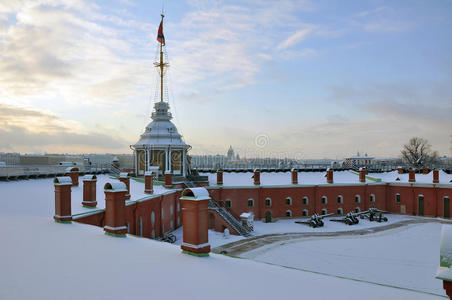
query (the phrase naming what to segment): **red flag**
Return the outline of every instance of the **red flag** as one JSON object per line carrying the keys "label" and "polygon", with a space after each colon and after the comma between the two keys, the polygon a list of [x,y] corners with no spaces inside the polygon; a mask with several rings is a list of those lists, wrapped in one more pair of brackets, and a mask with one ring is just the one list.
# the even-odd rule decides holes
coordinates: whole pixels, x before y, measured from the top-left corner
{"label": "red flag", "polygon": [[163,20],[162,20],[159,26],[157,38],[157,41],[161,43],[163,45],[165,45],[165,39],[163,33]]}

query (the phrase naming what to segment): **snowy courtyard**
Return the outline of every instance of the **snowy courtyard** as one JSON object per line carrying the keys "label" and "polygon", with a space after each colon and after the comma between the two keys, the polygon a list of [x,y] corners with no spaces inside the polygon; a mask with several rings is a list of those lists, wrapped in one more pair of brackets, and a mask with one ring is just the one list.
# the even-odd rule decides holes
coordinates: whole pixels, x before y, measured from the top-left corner
{"label": "snowy courtyard", "polygon": [[[353,231],[391,225],[410,220],[425,220],[426,218],[398,215],[388,215],[389,220],[386,224],[362,220],[359,224],[352,226],[327,221],[324,228],[313,229],[308,226],[294,223],[295,219],[284,219],[271,223],[255,222],[255,238],[292,233],[296,234],[337,233],[335,237],[300,237],[266,245],[240,254],[243,259],[231,258],[212,253],[210,258],[202,259],[181,254],[179,246],[182,239],[182,228],[174,232],[178,239],[175,245],[129,236],[125,239],[116,239],[104,235],[102,228],[74,223],[70,225],[56,223],[52,220],[54,200],[52,179],[38,179],[22,181],[1,182],[0,219],[2,242],[0,261],[0,299],[48,299],[71,290],[68,299],[79,299],[81,295],[89,294],[92,299],[119,299],[141,297],[150,293],[160,299],[172,299],[183,296],[185,292],[194,294],[195,278],[202,276],[202,284],[212,290],[222,289],[226,286],[235,286],[234,290],[218,295],[218,300],[244,296],[254,298],[269,299],[281,296],[281,291],[289,296],[299,294],[300,290],[309,288],[305,296],[344,299],[443,299],[442,281],[433,278],[439,262],[439,237],[441,224],[435,223],[415,224],[363,235],[353,235]],[[231,236],[225,239],[222,233],[209,231],[209,240],[213,248],[232,242],[244,241],[243,237]],[[103,207],[102,185],[109,180],[115,180],[106,175],[100,175],[98,181],[98,197],[99,207]],[[74,210],[81,209],[81,187],[75,187],[72,199]],[[142,196],[143,183],[132,181],[132,200]],[[264,284],[269,276],[275,281],[269,287]],[[327,291],[321,287],[326,279],[330,287]],[[178,288],[174,288],[172,280],[178,282]]]}

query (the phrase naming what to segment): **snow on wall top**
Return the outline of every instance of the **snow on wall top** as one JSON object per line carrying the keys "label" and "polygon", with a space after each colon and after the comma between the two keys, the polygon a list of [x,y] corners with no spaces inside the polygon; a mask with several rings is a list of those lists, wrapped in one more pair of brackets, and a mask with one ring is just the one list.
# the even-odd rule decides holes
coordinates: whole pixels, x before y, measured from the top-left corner
{"label": "snow on wall top", "polygon": [[53,181],[55,185],[72,185],[72,181],[71,177],[67,176],[64,176],[60,177],[55,177]]}
{"label": "snow on wall top", "polygon": [[121,182],[107,182],[104,186],[104,190],[107,191],[120,192],[127,191],[127,187],[126,187],[125,183]]}
{"label": "snow on wall top", "polygon": [[203,187],[199,187],[195,188],[188,188],[183,191],[181,199],[198,200],[210,200],[209,192]]}
{"label": "snow on wall top", "polygon": [[[253,186],[253,173],[249,172],[243,173],[231,173],[223,172],[223,186]],[[291,172],[272,173],[262,172],[260,174],[260,181],[262,186],[281,185],[291,185]],[[381,173],[369,173],[366,177],[366,183],[385,182],[408,182],[408,173],[400,174],[396,171],[391,172]],[[298,183],[302,185],[308,185],[327,184],[326,176],[326,172],[298,172]],[[333,178],[334,184],[359,184],[359,177],[357,172],[347,171],[335,171],[333,174],[334,180]],[[433,171],[428,174],[416,174],[416,183],[433,183]],[[441,170],[439,173],[439,178],[440,184],[451,184],[452,175],[448,174]],[[216,186],[216,173],[202,173],[199,175],[208,176],[210,186]]]}

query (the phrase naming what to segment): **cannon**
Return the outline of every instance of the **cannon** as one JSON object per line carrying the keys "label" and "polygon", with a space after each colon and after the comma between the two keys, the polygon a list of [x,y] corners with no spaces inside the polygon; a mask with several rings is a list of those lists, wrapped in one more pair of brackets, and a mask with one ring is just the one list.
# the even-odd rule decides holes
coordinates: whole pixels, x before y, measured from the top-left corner
{"label": "cannon", "polygon": [[388,220],[389,219],[382,214],[387,213],[389,212],[381,210],[373,207],[372,206],[369,210],[358,213],[360,218],[363,219],[367,219],[370,221],[375,221],[380,223],[383,222],[387,222]]}
{"label": "cannon", "polygon": [[348,212],[343,218],[339,219],[331,219],[330,221],[336,222],[340,222],[344,223],[348,225],[354,225],[359,223],[359,220],[357,214],[353,212]]}
{"label": "cannon", "polygon": [[304,224],[314,228],[321,227],[325,226],[324,225],[323,218],[333,215],[335,214],[329,214],[319,215],[316,213],[314,213],[314,214],[310,216],[310,218],[305,221],[295,221],[295,223],[300,224]]}

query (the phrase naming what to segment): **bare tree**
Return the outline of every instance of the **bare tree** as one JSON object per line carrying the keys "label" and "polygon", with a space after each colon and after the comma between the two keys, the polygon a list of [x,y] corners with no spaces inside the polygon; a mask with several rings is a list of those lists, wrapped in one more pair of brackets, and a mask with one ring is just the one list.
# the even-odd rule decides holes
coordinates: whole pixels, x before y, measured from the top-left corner
{"label": "bare tree", "polygon": [[431,151],[431,146],[426,139],[421,138],[417,137],[414,137],[409,140],[409,142],[403,146],[403,150],[401,151],[402,159],[406,162],[411,166],[417,168],[421,167],[428,166],[437,162],[438,156],[438,151]]}

